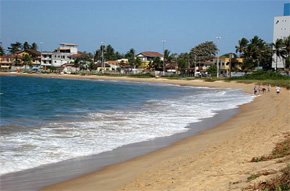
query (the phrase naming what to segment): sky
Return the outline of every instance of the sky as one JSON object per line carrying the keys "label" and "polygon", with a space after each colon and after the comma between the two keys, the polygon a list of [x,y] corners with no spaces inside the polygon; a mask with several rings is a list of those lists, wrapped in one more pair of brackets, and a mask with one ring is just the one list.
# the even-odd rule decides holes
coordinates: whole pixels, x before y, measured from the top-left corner
{"label": "sky", "polygon": [[[20,42],[36,43],[42,51],[52,51],[59,47],[59,43],[77,43],[79,51],[93,52],[101,47],[101,41],[106,45],[110,44],[115,50],[125,54],[129,49],[134,48],[136,52],[149,51],[163,52],[163,47],[174,53],[183,53],[203,42],[212,41],[217,44],[221,54],[234,52],[239,40],[243,38],[251,39],[256,35],[268,43],[273,42],[273,24],[275,16],[283,16],[284,2],[289,4],[290,0],[0,0],[1,19],[0,24],[0,38],[3,48],[7,50],[11,43]],[[220,41],[215,37],[221,37]]]}

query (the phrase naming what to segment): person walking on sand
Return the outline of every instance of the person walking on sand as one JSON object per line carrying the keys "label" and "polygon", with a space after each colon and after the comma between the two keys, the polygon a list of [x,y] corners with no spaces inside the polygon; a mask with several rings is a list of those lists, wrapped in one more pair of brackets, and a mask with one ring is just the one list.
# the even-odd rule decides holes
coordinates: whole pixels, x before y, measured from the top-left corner
{"label": "person walking on sand", "polygon": [[277,95],[280,93],[280,89],[279,84],[276,88]]}
{"label": "person walking on sand", "polygon": [[271,84],[268,84],[268,92],[270,92],[271,88]]}
{"label": "person walking on sand", "polygon": [[257,86],[255,86],[254,89],[254,93],[256,96],[257,90]]}

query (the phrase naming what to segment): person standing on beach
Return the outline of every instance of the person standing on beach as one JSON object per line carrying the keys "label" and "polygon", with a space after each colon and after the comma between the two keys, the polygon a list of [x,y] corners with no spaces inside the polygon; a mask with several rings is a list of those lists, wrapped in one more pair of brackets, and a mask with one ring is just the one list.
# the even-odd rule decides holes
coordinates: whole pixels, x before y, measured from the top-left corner
{"label": "person standing on beach", "polygon": [[270,92],[271,88],[271,84],[268,84],[268,92]]}
{"label": "person standing on beach", "polygon": [[255,85],[254,89],[254,93],[256,96],[257,91],[257,87]]}
{"label": "person standing on beach", "polygon": [[276,88],[277,95],[280,93],[280,89],[279,84]]}

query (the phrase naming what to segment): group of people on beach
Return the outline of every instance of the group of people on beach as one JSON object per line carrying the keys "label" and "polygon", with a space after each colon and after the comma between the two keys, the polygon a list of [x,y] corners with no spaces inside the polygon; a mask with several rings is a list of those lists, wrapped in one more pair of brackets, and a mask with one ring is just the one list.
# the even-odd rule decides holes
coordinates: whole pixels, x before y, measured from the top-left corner
{"label": "group of people on beach", "polygon": [[[258,88],[256,85],[254,88],[254,94],[256,95],[259,90],[259,94],[261,91],[264,93],[266,92],[266,88],[263,87],[263,89],[259,84]],[[279,84],[276,88],[276,93],[279,94],[280,93],[280,89]],[[270,92],[271,88],[271,84],[268,84],[268,92]]]}

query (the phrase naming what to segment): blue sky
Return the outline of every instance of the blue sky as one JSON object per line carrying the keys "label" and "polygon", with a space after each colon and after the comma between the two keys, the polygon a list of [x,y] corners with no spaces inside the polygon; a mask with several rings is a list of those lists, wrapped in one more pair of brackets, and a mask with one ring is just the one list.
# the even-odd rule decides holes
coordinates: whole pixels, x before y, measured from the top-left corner
{"label": "blue sky", "polygon": [[189,52],[191,48],[205,41],[212,41],[217,44],[216,36],[222,36],[218,44],[222,54],[235,51],[235,47],[240,39],[244,37],[248,39],[252,38],[256,35],[268,42],[272,42],[273,36],[273,22],[275,16],[283,16],[284,4],[290,2],[290,0],[172,0],[161,0],[157,1],[151,0],[73,0],[1,0],[1,7],[0,39],[5,50],[12,43],[17,41],[22,42],[37,43],[39,47],[42,41],[42,51],[52,51],[57,48],[61,42],[72,43],[78,44],[78,49],[81,51],[93,52],[100,47],[102,40],[106,45],[111,44],[114,49],[122,53],[126,53],[130,48],[134,48],[136,52],[147,51],[155,51],[162,52],[163,47],[162,40],[166,40],[165,49],[169,49],[173,53]]}

